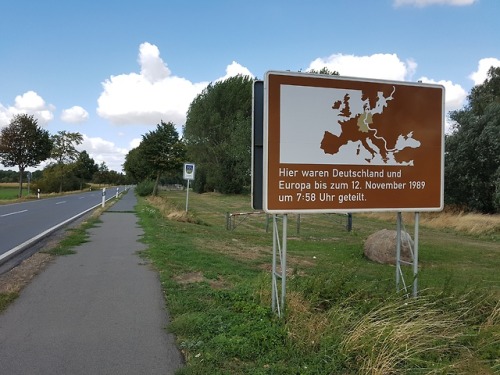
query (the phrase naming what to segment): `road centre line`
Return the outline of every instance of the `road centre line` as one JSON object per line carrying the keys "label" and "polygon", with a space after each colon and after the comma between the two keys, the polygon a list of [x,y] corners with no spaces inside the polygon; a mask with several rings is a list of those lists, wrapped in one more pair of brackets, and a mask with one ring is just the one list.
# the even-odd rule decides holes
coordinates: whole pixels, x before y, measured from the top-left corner
{"label": "road centre line", "polygon": [[65,203],[68,201],[59,201],[61,202],[56,202],[56,205]]}
{"label": "road centre line", "polygon": [[19,211],[5,214],[1,215],[0,216],[0,217],[4,217],[17,214],[23,213],[28,211],[27,209],[25,210]]}

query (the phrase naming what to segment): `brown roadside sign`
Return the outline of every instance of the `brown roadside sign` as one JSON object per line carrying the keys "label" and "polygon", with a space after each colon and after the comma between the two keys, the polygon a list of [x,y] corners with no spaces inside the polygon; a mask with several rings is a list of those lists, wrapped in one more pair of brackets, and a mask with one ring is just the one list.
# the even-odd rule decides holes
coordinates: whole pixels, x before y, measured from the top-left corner
{"label": "brown roadside sign", "polygon": [[267,72],[264,81],[264,102],[263,209],[270,213],[307,212],[402,211],[438,211],[443,209],[444,143],[444,87],[440,85],[352,78],[314,74],[281,72]]}

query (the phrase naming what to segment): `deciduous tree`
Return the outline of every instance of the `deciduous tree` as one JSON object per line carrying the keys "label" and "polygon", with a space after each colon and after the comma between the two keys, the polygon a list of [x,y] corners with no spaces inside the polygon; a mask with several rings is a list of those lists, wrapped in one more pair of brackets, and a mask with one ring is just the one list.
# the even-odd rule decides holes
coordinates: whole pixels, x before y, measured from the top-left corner
{"label": "deciduous tree", "polygon": [[62,192],[64,176],[65,172],[64,165],[70,163],[74,162],[77,160],[79,153],[75,147],[83,142],[83,137],[80,133],[76,132],[59,131],[59,132],[51,137],[52,138],[53,146],[51,154],[51,158],[55,160],[60,167],[61,176],[60,177],[60,192]]}
{"label": "deciduous tree", "polygon": [[75,163],[74,170],[75,175],[80,181],[80,189],[82,189],[83,183],[86,181],[91,181],[94,175],[98,170],[98,166],[95,162],[94,159],[90,158],[89,154],[85,150],[79,153],[78,158]]}
{"label": "deciduous tree", "polygon": [[31,167],[35,167],[43,161],[50,157],[52,146],[52,142],[48,131],[43,129],[39,126],[37,120],[31,115],[21,114],[15,116],[7,127],[2,129],[0,135],[0,159],[3,165],[7,167],[18,166],[19,170],[19,196],[22,196],[23,175],[26,168]]}
{"label": "deciduous tree", "polygon": [[185,156],[185,147],[173,123],[171,122],[166,123],[162,121],[153,132],[151,131],[142,136],[142,141],[140,145],[141,154],[148,165],[147,169],[155,172],[155,186],[153,191],[153,195],[157,195],[160,178],[163,174],[174,173],[181,171]]}
{"label": "deciduous tree", "polygon": [[454,127],[452,133],[446,136],[445,159],[445,198],[447,203],[457,205],[466,209],[488,213],[499,212],[500,208],[500,67],[492,68],[488,71],[488,77],[483,84],[474,87],[468,97],[469,102],[467,106],[462,109],[451,113],[450,117],[454,122]]}
{"label": "deciduous tree", "polygon": [[142,149],[140,144],[139,146],[129,151],[125,158],[125,163],[124,161],[123,167],[127,175],[133,182],[138,183],[147,179],[154,177],[154,170],[152,170],[142,154]]}
{"label": "deciduous tree", "polygon": [[250,186],[251,153],[252,81],[251,77],[239,75],[226,80],[211,84],[199,95],[194,99],[189,108],[183,133],[190,161],[197,164],[197,171],[194,189],[199,192],[215,190],[225,193],[240,193]]}

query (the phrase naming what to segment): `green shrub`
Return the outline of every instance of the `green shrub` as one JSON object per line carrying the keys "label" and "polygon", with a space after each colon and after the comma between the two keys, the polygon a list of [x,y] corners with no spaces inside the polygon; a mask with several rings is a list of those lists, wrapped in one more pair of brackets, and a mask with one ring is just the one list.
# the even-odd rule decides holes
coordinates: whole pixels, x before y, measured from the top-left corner
{"label": "green shrub", "polygon": [[140,196],[145,196],[152,195],[154,187],[154,181],[150,180],[144,180],[137,185],[135,189],[136,193]]}

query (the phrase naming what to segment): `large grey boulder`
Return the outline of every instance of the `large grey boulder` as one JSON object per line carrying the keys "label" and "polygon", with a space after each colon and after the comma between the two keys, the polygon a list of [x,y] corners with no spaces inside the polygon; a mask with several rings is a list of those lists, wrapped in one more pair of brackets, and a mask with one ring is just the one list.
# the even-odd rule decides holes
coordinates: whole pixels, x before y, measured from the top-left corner
{"label": "large grey boulder", "polygon": [[[364,253],[367,258],[373,261],[384,264],[396,264],[397,230],[390,230],[384,229],[370,235],[366,240],[364,244]],[[401,251],[400,258],[402,261],[411,262],[412,258],[410,247],[413,248],[413,241],[408,233],[404,231],[401,231]]]}

